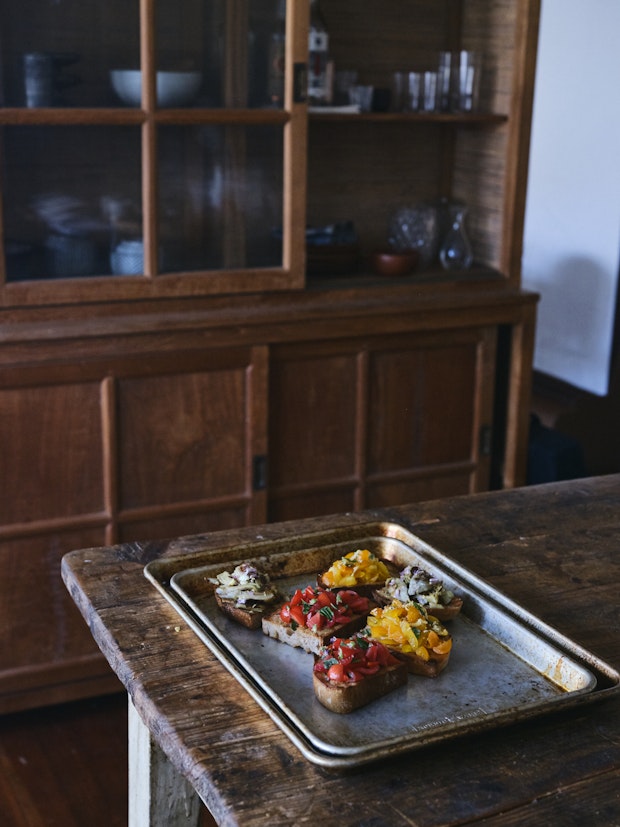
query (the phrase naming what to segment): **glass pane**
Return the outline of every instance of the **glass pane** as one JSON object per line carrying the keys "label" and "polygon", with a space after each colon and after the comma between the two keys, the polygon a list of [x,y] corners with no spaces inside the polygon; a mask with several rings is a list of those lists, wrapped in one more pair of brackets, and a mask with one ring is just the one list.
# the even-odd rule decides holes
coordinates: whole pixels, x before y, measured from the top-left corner
{"label": "glass pane", "polygon": [[173,271],[281,266],[280,229],[282,225],[282,171],[283,143],[282,128],[270,126],[214,126],[184,127],[166,126],[159,129],[159,212],[163,270]]}
{"label": "glass pane", "polygon": [[31,279],[108,275],[112,272],[111,251],[117,247],[120,239],[140,235],[141,195],[140,132],[138,127],[3,127],[3,150],[1,176],[4,182],[4,233],[8,281]]}
{"label": "glass pane", "polygon": [[1,81],[0,104],[9,107],[45,107],[49,106],[84,107],[119,106],[119,100],[112,89],[110,71],[119,68],[137,68],[139,64],[139,3],[135,0],[109,0],[105,2],[84,4],[83,0],[55,0],[49,3],[38,0],[13,0],[2,3],[0,26],[2,35],[0,77]]}
{"label": "glass pane", "polygon": [[[284,50],[285,0],[169,0],[159,0],[156,6],[156,21],[157,65],[160,75],[157,82],[186,83],[190,86],[199,78],[200,88],[192,102],[203,107],[251,108],[282,105],[284,82]],[[165,77],[164,73],[188,73],[188,77]]]}

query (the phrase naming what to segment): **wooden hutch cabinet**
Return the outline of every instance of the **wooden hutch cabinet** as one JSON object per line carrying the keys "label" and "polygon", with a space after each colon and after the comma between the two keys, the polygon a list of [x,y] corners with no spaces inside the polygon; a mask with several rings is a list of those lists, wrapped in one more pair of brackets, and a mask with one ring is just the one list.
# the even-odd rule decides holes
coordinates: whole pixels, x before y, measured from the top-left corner
{"label": "wooden hutch cabinet", "polygon": [[[474,112],[308,111],[305,94],[309,12],[307,0],[115,0],[88,6],[75,0],[54,4],[25,0],[3,5],[0,44],[0,457],[3,484],[0,499],[0,623],[0,713],[110,691],[118,687],[61,584],[59,559],[69,550],[131,540],[136,542],[319,514],[375,507],[524,483],[536,298],[520,289],[520,261],[539,3],[529,0],[321,0],[336,69],[356,70],[361,83],[388,88],[393,73],[432,67],[440,50],[475,49],[485,56],[479,107]],[[466,202],[475,264],[468,270],[445,272],[437,262],[404,278],[374,276],[367,256],[386,242],[388,222],[399,208],[440,199]],[[307,272],[306,227],[353,226],[359,249],[354,271]],[[285,81],[281,98],[273,67],[285,33]],[[181,90],[164,87],[181,78]]]}

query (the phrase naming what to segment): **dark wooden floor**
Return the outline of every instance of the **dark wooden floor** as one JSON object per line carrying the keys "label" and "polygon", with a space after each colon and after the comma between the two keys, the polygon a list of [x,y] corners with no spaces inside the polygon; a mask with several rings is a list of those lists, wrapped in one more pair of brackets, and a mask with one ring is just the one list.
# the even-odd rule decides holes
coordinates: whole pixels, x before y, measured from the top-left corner
{"label": "dark wooden floor", "polygon": [[127,702],[124,694],[110,696],[0,717],[0,822],[7,827],[41,827],[51,825],[68,827],[127,827]]}
{"label": "dark wooden floor", "polygon": [[[124,694],[110,696],[4,716],[0,716],[0,824],[5,827],[127,827],[127,700]],[[203,821],[205,826],[215,824],[205,810]]]}

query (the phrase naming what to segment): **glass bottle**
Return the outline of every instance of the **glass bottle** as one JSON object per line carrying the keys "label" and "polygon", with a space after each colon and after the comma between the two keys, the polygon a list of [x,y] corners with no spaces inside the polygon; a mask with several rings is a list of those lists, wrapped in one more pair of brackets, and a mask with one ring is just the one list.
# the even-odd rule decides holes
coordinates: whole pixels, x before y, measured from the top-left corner
{"label": "glass bottle", "polygon": [[311,0],[308,52],[308,103],[312,106],[320,106],[328,104],[331,99],[331,95],[328,66],[329,37],[326,25],[319,6],[319,0]]}
{"label": "glass bottle", "polygon": [[467,207],[460,205],[451,205],[451,224],[441,244],[439,254],[440,263],[445,270],[458,270],[469,269],[473,262],[473,252],[465,230],[464,222],[467,214]]}

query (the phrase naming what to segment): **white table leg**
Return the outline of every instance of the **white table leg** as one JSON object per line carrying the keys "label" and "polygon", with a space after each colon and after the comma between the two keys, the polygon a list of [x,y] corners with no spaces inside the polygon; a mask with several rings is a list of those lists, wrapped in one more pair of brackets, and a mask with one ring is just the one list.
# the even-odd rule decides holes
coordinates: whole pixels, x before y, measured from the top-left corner
{"label": "white table leg", "polygon": [[199,823],[201,804],[200,798],[186,779],[179,774],[155,742],[129,699],[129,827],[197,827]]}

